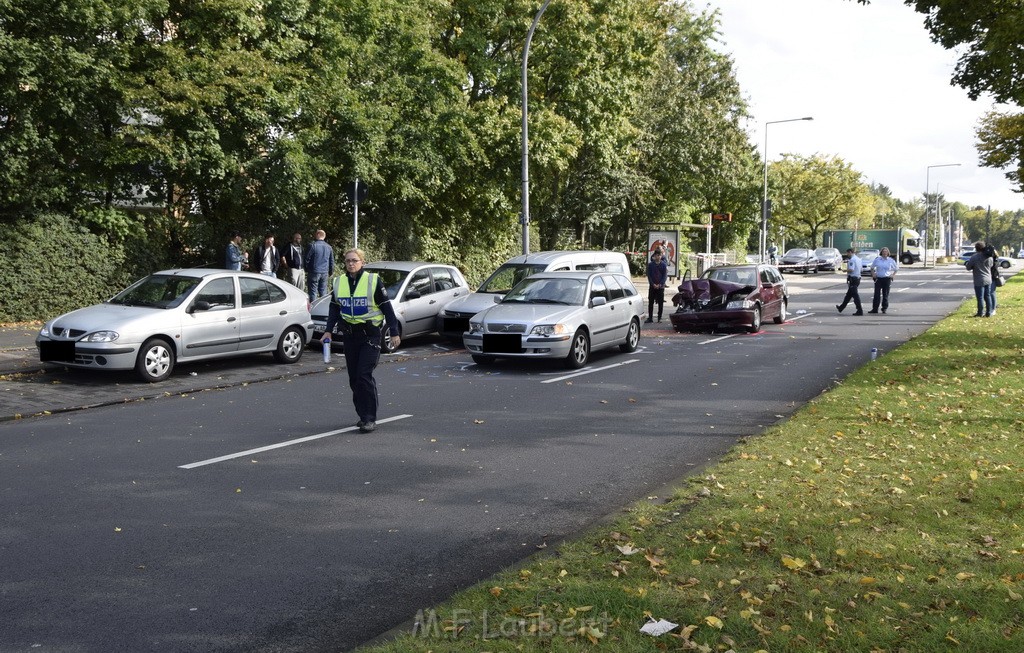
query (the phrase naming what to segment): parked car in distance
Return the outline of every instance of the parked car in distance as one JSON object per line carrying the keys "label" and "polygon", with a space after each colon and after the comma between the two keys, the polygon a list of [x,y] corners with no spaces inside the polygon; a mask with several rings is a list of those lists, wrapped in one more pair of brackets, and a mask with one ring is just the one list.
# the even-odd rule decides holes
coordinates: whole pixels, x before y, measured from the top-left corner
{"label": "parked car in distance", "polygon": [[[402,261],[379,261],[364,265],[362,270],[380,275],[397,316],[402,339],[434,332],[438,329],[440,312],[453,300],[468,295],[470,291],[469,285],[458,268],[446,264]],[[325,330],[330,308],[331,294],[315,301],[311,309],[315,339],[319,341]],[[382,330],[382,351],[389,353],[394,351],[390,339],[390,332],[386,325]],[[332,347],[342,347],[341,337],[332,339]]]}
{"label": "parked car in distance", "polygon": [[862,266],[862,275],[870,275],[872,266],[875,258],[879,255],[880,251],[879,249],[864,249],[856,253],[861,260]]}
{"label": "parked car in distance", "polygon": [[818,270],[836,272],[841,269],[843,261],[842,253],[837,248],[831,247],[819,247],[814,250],[814,255],[818,260]]}
{"label": "parked car in distance", "polygon": [[565,251],[545,251],[515,256],[498,267],[480,286],[476,291],[451,303],[442,311],[440,333],[453,341],[462,342],[463,334],[469,327],[469,321],[471,317],[494,304],[495,298],[502,296],[518,283],[533,274],[541,272],[583,270],[629,274],[628,261],[622,252],[594,250],[569,250]]}
{"label": "parked car in distance", "polygon": [[517,284],[495,304],[474,316],[463,338],[465,346],[477,364],[488,364],[498,357],[562,359],[567,367],[573,369],[585,366],[592,351],[617,345],[625,352],[635,351],[639,342],[641,318],[645,309],[643,300],[626,274],[604,272],[577,271],[541,273],[531,276]]}
{"label": "parked car in distance", "polygon": [[[1012,264],[1011,258],[1006,257],[997,257],[997,263],[1000,268],[1010,268]],[[962,253],[959,258],[959,263],[966,265],[967,262],[975,252],[973,251]]]}
{"label": "parked car in distance", "polygon": [[813,249],[799,248],[793,248],[788,250],[781,258],[777,267],[782,273],[791,272],[800,272],[805,274],[813,271],[817,274],[819,262]]}
{"label": "parked car in distance", "polygon": [[1016,258],[1020,259],[1024,259],[1024,248],[1023,248],[1018,251]]}
{"label": "parked car in distance", "polygon": [[271,351],[280,363],[293,363],[299,360],[313,330],[306,293],[291,284],[254,273],[212,269],[177,269],[158,272],[141,279],[105,302],[66,313],[46,322],[35,339],[41,361],[79,368],[103,370],[134,370],[143,381],[156,382],[167,379],[177,363]]}
{"label": "parked car in distance", "polygon": [[789,294],[787,283],[776,266],[765,264],[739,264],[712,267],[706,270],[697,279],[690,279],[686,274],[679,286],[679,292],[671,299],[678,309],[669,315],[671,323],[676,331],[684,331],[738,327],[744,328],[751,333],[759,332],[763,320],[771,318],[778,325],[787,319]]}

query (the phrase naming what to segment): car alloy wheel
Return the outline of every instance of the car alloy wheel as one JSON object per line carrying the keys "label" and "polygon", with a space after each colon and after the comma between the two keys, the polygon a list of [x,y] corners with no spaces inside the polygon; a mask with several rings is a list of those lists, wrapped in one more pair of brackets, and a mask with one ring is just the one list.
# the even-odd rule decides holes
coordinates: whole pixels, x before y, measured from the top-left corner
{"label": "car alloy wheel", "polygon": [[784,298],[781,303],[779,315],[773,318],[775,324],[780,324],[784,323],[788,316],[787,310],[788,308],[788,300]]}
{"label": "car alloy wheel", "polygon": [[640,334],[640,327],[638,318],[633,318],[629,326],[625,341],[619,345],[621,351],[626,352],[632,352],[636,350],[638,345]]}
{"label": "car alloy wheel", "polygon": [[590,348],[590,343],[589,338],[585,330],[581,328],[576,331],[573,337],[570,351],[565,360],[566,367],[573,369],[579,369],[586,365],[589,358]]}
{"label": "car alloy wheel", "polygon": [[170,376],[175,364],[175,355],[173,350],[163,338],[154,337],[146,340],[139,352],[136,365],[136,372],[143,381],[153,383],[162,381]]}
{"label": "car alloy wheel", "polygon": [[749,329],[749,333],[756,333],[760,330],[761,326],[761,310],[760,306],[756,306],[753,310],[753,314],[752,323]]}
{"label": "car alloy wheel", "polygon": [[295,363],[301,358],[304,346],[304,338],[297,328],[293,326],[285,330],[280,339],[277,347],[274,353],[276,360],[281,363]]}
{"label": "car alloy wheel", "polygon": [[[381,331],[381,349],[382,353],[393,353],[398,348],[391,345],[391,335],[390,328],[385,325]],[[399,336],[401,336],[401,332],[399,330]]]}

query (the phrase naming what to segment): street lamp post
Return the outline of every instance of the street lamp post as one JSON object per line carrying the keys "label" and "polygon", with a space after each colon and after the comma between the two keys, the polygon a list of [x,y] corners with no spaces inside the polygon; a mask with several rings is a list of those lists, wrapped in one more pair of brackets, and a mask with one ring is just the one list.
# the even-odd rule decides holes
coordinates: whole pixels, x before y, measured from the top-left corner
{"label": "street lamp post", "polygon": [[[925,238],[924,246],[925,248],[923,264],[927,267],[928,259],[928,239],[930,207],[929,201],[930,187],[930,171],[932,168],[951,167],[960,167],[961,163],[951,163],[949,164],[939,164],[931,165],[926,167],[926,182],[925,205],[926,210],[925,217]],[[938,197],[936,197],[936,204],[938,204]],[[938,241],[936,241],[936,247],[938,247]],[[936,211],[938,215],[938,205]],[[935,262],[933,259],[933,267]]]}
{"label": "street lamp post", "polygon": [[529,169],[528,165],[529,155],[528,128],[528,93],[527,68],[530,45],[535,31],[543,14],[552,0],[545,0],[536,15],[528,32],[523,51],[521,78],[521,131],[522,151],[521,174],[522,183],[521,196],[522,206],[520,220],[522,227],[522,254],[529,254],[529,224],[530,220],[529,207]]}
{"label": "street lamp post", "polygon": [[803,117],[799,118],[774,121],[767,121],[765,125],[764,170],[763,194],[761,212],[761,226],[759,236],[759,259],[764,262],[767,245],[768,217],[770,212],[768,196],[768,126],[774,124],[798,121],[808,121],[813,120],[813,117]]}

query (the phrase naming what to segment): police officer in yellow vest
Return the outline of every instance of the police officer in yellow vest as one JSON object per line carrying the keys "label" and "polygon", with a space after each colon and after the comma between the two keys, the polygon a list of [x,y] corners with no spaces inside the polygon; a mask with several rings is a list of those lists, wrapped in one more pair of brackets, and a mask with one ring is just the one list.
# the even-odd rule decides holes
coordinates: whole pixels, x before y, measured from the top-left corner
{"label": "police officer in yellow vest", "polygon": [[378,397],[373,371],[378,363],[381,347],[381,327],[386,322],[389,329],[392,347],[398,347],[400,340],[397,316],[378,274],[363,271],[364,253],[358,249],[351,249],[345,252],[344,259],[346,273],[335,278],[332,285],[332,296],[325,334],[322,341],[329,342],[331,334],[337,324],[341,333],[353,401],[359,420],[356,425],[362,433],[368,433],[376,429]]}

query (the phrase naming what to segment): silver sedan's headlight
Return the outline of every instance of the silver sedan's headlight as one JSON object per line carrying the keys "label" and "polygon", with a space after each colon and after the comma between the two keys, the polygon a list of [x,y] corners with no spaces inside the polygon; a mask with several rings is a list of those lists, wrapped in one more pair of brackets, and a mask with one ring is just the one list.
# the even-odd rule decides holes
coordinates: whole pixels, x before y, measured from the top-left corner
{"label": "silver sedan's headlight", "polygon": [[738,300],[729,302],[726,307],[727,310],[738,309],[749,309],[755,307],[755,302],[748,300]]}
{"label": "silver sedan's headlight", "polygon": [[482,321],[469,321],[469,332],[473,333],[483,332],[483,325]]}
{"label": "silver sedan's headlight", "polygon": [[553,324],[551,325],[538,325],[533,328],[530,335],[550,336],[554,335],[567,334],[569,329],[563,324]]}
{"label": "silver sedan's headlight", "polygon": [[119,334],[115,331],[106,330],[102,331],[98,331],[90,334],[83,339],[84,342],[94,342],[98,343],[107,342],[114,342],[119,338]]}
{"label": "silver sedan's headlight", "polygon": [[47,324],[42,327],[39,332],[39,336],[49,338],[50,336],[50,332],[49,325]]}

